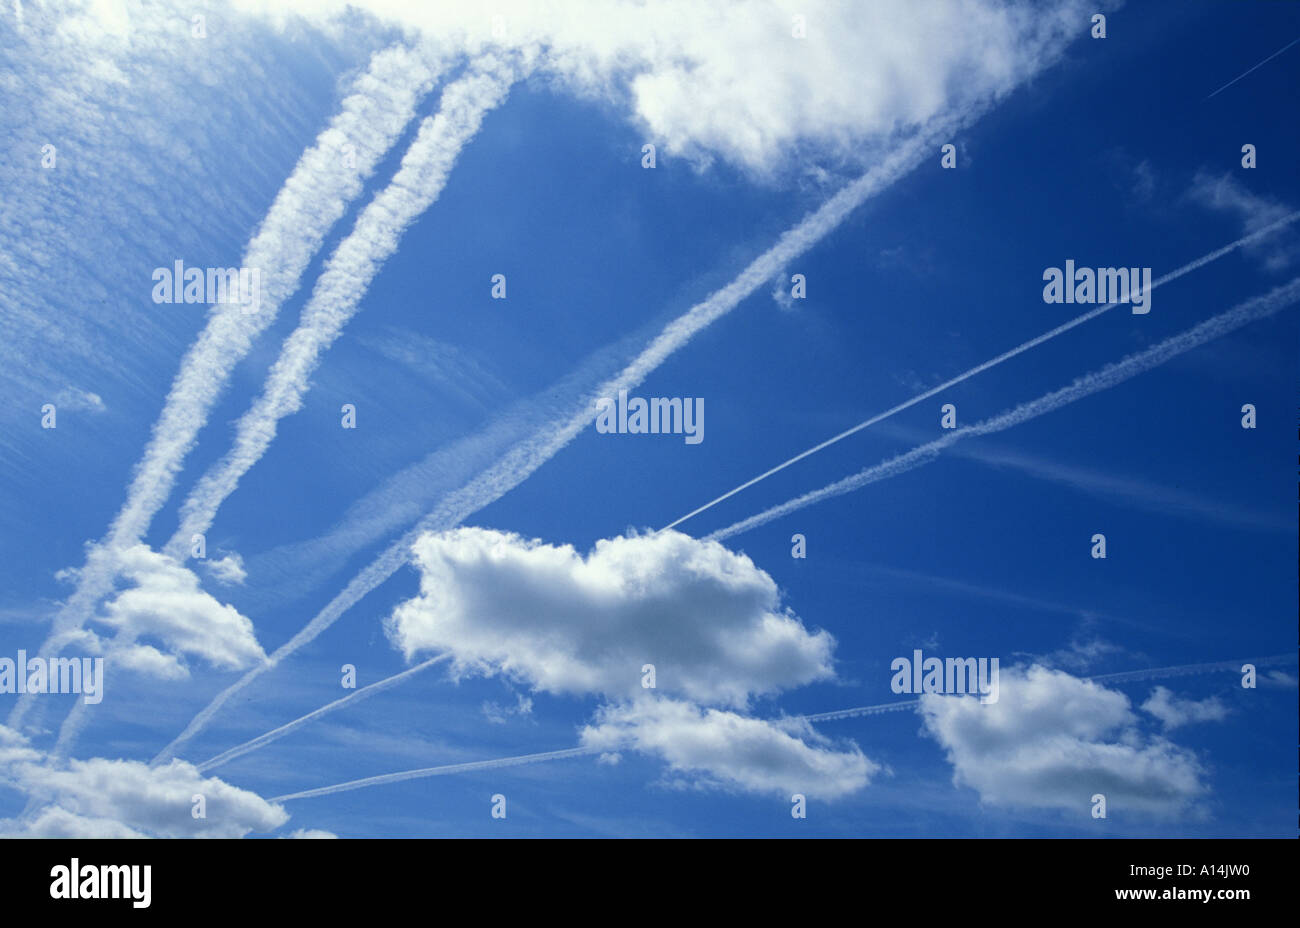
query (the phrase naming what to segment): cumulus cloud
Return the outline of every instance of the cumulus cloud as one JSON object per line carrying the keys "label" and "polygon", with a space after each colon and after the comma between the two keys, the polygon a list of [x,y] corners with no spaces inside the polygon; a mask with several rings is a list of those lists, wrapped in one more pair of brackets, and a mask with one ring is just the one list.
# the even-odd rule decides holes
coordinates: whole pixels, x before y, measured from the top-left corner
{"label": "cumulus cloud", "polygon": [[601,708],[593,724],[582,729],[582,745],[614,755],[620,749],[632,749],[659,756],[690,785],[788,796],[797,793],[829,800],[839,798],[865,787],[880,767],[862,754],[855,744],[836,750],[807,723],[789,720],[779,722],[745,717],[730,711],[701,708],[690,703],[662,698],[644,697],[632,703]]}
{"label": "cumulus cloud", "polygon": [[266,658],[254,634],[253,623],[230,605],[225,605],[201,589],[197,575],[170,558],[140,544],[123,551],[118,558],[119,574],[135,586],[118,593],[107,605],[97,620],[118,630],[123,641],[150,636],[161,641],[171,654],[149,645],[130,644],[113,652],[113,661],[131,669],[168,678],[180,676],[187,672],[178,657],[185,655],[201,658],[219,669],[240,670]]}
{"label": "cumulus cloud", "polygon": [[1166,731],[1194,722],[1211,721],[1220,721],[1227,717],[1229,710],[1218,697],[1210,697],[1200,701],[1180,698],[1174,695],[1171,690],[1163,686],[1157,686],[1140,708],[1160,720]]}
{"label": "cumulus cloud", "polygon": [[[0,821],[0,833],[16,836],[65,837],[203,837],[234,838],[276,830],[290,819],[283,807],[214,777],[205,777],[191,764],[177,760],[155,769],[140,761],[95,758],[55,763],[29,747],[25,736],[0,725],[0,775],[6,784],[28,795],[37,804],[33,814],[22,820]],[[204,796],[206,818],[195,818],[192,813],[195,795]]]}
{"label": "cumulus cloud", "polygon": [[920,697],[926,731],[944,747],[954,768],[954,783],[975,788],[983,802],[997,805],[1060,809],[1086,815],[1093,794],[1105,794],[1109,809],[1167,816],[1188,810],[1191,804],[1207,792],[1197,757],[1162,737],[1143,735],[1126,695],[1062,672],[1035,665],[1026,670],[1016,668],[1002,671],[1000,699],[996,704],[982,705],[976,699],[929,694]]}
{"label": "cumulus cloud", "polygon": [[831,678],[833,639],[826,631],[810,632],[795,615],[782,607],[776,582],[743,554],[675,532],[599,541],[586,558],[569,545],[555,546],[484,528],[464,528],[422,535],[412,548],[421,576],[420,595],[398,607],[385,625],[391,641],[409,658],[426,651],[451,653],[456,673],[498,673],[546,692],[629,698],[642,691],[642,666],[654,664],[657,691],[703,703],[744,707],[751,696]]}
{"label": "cumulus cloud", "polygon": [[237,553],[233,552],[220,558],[208,560],[204,562],[209,573],[220,582],[226,584],[243,584],[247,576],[242,557]]}
{"label": "cumulus cloud", "polygon": [[364,9],[384,21],[398,23],[473,55],[495,44],[540,51],[539,70],[573,93],[614,103],[662,150],[704,163],[719,156],[758,175],[768,175],[797,155],[812,152],[843,160],[855,160],[861,147],[916,127],[946,113],[1000,96],[1047,62],[1067,37],[1082,34],[1084,8],[1073,0],[1048,4],[997,0],[930,0],[922,4],[896,0],[866,4],[849,0],[757,0],[739,3],[704,3],[699,0],[660,0],[651,4],[621,0],[499,0],[488,9],[472,4],[413,4],[403,0],[313,0],[288,6],[263,0],[242,0],[240,6],[280,19],[297,15],[338,23],[344,9]]}
{"label": "cumulus cloud", "polygon": [[[419,596],[398,606],[386,624],[389,637],[408,657],[430,650],[451,655],[454,673],[498,674],[542,692],[601,696],[606,702],[582,733],[582,743],[613,763],[622,751],[633,750],[662,758],[679,781],[699,787],[837,798],[866,786],[878,767],[854,746],[835,747],[802,722],[761,720],[740,714],[753,697],[833,677],[833,638],[824,631],[811,631],[781,603],[776,583],[749,559],[718,544],[672,531],[600,541],[586,557],[574,549],[477,527],[421,535],[412,550],[422,578]],[[643,688],[647,665],[654,665],[655,688]]]}
{"label": "cumulus cloud", "polygon": [[321,829],[297,829],[287,836],[289,839],[337,839],[338,835],[332,832]]}

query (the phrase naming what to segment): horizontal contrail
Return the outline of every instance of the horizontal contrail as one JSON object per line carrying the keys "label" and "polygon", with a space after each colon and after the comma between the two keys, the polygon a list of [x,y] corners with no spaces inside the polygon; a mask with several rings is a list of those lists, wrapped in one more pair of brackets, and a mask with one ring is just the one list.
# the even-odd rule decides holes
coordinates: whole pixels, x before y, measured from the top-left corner
{"label": "horizontal contrail", "polygon": [[[1112,302],[1084,313],[1044,333],[856,425],[794,456],[710,501],[663,527],[660,531],[672,528],[792,465],[834,444],[946,390],[953,386],[988,370],[1120,305]],[[1270,224],[1249,235],[1198,258],[1155,280],[1150,286],[1150,290],[1177,279],[1293,222],[1300,217],[1300,210]]]}
{"label": "horizontal contrail", "polygon": [[334,342],[357,311],[368,287],[389,257],[397,250],[404,231],[440,197],[458,155],[479,130],[486,113],[500,103],[518,76],[512,65],[491,56],[473,61],[465,75],[444,87],[438,113],[425,119],[392,180],[361,213],[352,232],[340,242],[316,284],[297,328],[286,340],[259,397],[238,422],[232,449],[202,477],[181,508],[181,523],[164,551],[181,560],[193,534],[208,531],[221,504],[236,488],[240,479],[265,453],[275,437],[279,420],[299,410],[321,355]]}
{"label": "horizontal contrail", "polygon": [[278,802],[321,796],[390,783],[419,778],[501,768],[600,753],[602,749],[579,747],[562,750],[498,759],[417,769],[350,781],[335,785],[279,796],[267,801]]}
{"label": "horizontal contrail", "polygon": [[[117,552],[138,542],[169,495],[185,459],[238,362],[247,355],[257,337],[275,320],[280,304],[294,293],[301,277],[329,231],[364,187],[364,182],[413,117],[417,105],[443,67],[425,52],[396,47],[376,54],[335,117],[299,159],[246,248],[241,266],[260,269],[262,287],[257,312],[246,313],[237,305],[214,307],[203,331],[184,356],[142,458],[136,465],[125,501],[101,544],[93,547],[77,577],[77,587],[53,619],[51,632],[38,653],[48,658],[91,616],[98,601],[113,590]],[[7,720],[10,727],[18,725],[30,706],[31,694],[22,695]]]}
{"label": "horizontal contrail", "polygon": [[710,534],[707,538],[720,540],[742,533],[805,507],[911,470],[935,459],[947,447],[964,438],[995,433],[1025,422],[1095,393],[1117,385],[1174,357],[1252,322],[1278,312],[1300,298],[1300,278],[1296,278],[1266,294],[1249,300],[1192,328],[1077,380],[1073,384],[974,425],[950,431],[942,437],[846,478],[771,508]]}
{"label": "horizontal contrail", "polygon": [[[1260,666],[1290,662],[1296,659],[1291,655],[1276,655],[1264,658],[1171,666],[1097,675],[1079,678],[1098,683],[1119,683],[1216,672],[1227,672],[1240,673],[1243,664],[1250,663]],[[915,709],[921,704],[918,698],[793,717],[802,720],[812,722],[830,721]]]}
{"label": "horizontal contrail", "polygon": [[511,447],[492,467],[447,497],[415,526],[357,575],[343,590],[281,648],[218,695],[153,759],[155,764],[163,762],[202,729],[229,698],[336,622],[349,608],[408,562],[410,546],[423,532],[451,527],[516,487],[562,449],[595,419],[595,399],[634,388],[668,357],[688,343],[700,331],[732,310],[745,298],[837,227],[856,207],[910,171],[934,150],[935,138],[946,137],[972,117],[945,123],[937,130],[918,135],[780,236],[776,244],[749,264],[735,279],[668,324],[624,369],[587,396],[576,398],[570,412],[539,427],[531,436]]}
{"label": "horizontal contrail", "polygon": [[[500,768],[600,753],[605,749],[584,747],[574,748],[482,761],[417,769],[355,780],[333,785],[274,797],[268,801],[279,802],[320,796],[418,778]],[[1231,661],[1184,665],[1108,674],[1082,678],[1096,682],[1117,682],[1221,671],[1240,672],[1241,664],[1249,662],[1258,665],[1276,664],[1294,660],[1292,655],[1278,655],[1249,661]],[[915,699],[784,718],[814,722],[827,721],[913,709],[919,706],[920,700]]]}
{"label": "horizontal contrail", "polygon": [[451,655],[443,654],[350,693],[294,720],[234,747],[197,766],[198,770],[202,772],[212,769],[279,739],[323,716],[403,682],[431,666],[449,659]]}

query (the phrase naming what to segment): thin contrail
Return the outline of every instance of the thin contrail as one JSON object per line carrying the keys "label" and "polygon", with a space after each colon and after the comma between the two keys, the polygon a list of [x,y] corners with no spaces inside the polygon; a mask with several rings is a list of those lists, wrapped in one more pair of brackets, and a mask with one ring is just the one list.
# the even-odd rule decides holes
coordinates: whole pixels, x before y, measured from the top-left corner
{"label": "thin contrail", "polygon": [[818,502],[906,472],[935,459],[945,448],[965,438],[998,432],[1030,420],[1100,391],[1115,386],[1176,356],[1252,322],[1277,312],[1300,299],[1300,277],[1263,295],[1253,298],[1184,332],[1076,380],[1073,384],[974,425],[951,431],[942,437],[841,480],[778,505],[708,535],[708,539],[721,540],[749,530]]}
{"label": "thin contrail", "polygon": [[[1216,672],[1229,672],[1240,673],[1243,664],[1252,663],[1258,666],[1289,662],[1294,660],[1293,655],[1275,655],[1264,658],[1171,666],[1097,675],[1079,678],[1098,683],[1119,683]],[[917,708],[920,704],[919,698],[799,716],[794,718],[810,722],[831,721],[854,717],[874,715]]]}
{"label": "thin contrail", "polygon": [[438,113],[425,119],[391,182],[362,212],[351,234],[339,244],[318,281],[297,329],[287,338],[258,399],[239,420],[233,445],[225,457],[204,475],[181,507],[180,525],[163,551],[178,559],[183,557],[193,534],[207,532],[220,506],[271,445],[280,419],[297,411],[322,353],[330,347],[359,308],[362,297],[385,262],[397,249],[404,231],[440,197],[459,153],[478,131],[487,112],[500,104],[519,75],[511,63],[489,56],[473,61],[467,74],[444,88]]}
{"label": "thin contrail", "polygon": [[[275,797],[267,801],[278,802],[315,797],[418,778],[514,766],[600,753],[605,749],[581,747],[482,761],[417,769],[365,778]],[[1107,674],[1081,678],[1095,682],[1118,682],[1221,671],[1239,672],[1242,664],[1247,662],[1263,665],[1286,662],[1295,659],[1290,655],[1278,655],[1249,661],[1230,661],[1184,665]],[[914,709],[920,705],[920,699],[915,699],[777,719],[772,721],[796,719],[812,722],[828,721]]]}
{"label": "thin contrail", "polygon": [[[262,284],[258,311],[247,314],[237,305],[214,307],[203,331],[185,355],[127,491],[126,499],[102,542],[90,550],[74,590],[53,620],[51,631],[38,653],[48,658],[90,617],[98,601],[113,590],[117,552],[138,542],[169,495],[186,456],[229,380],[230,373],[276,316],[280,305],[294,293],[301,277],[329,231],[364,187],[364,182],[413,117],[417,105],[442,69],[426,52],[397,47],[376,54],[335,117],[299,159],[246,248],[241,266],[259,269]],[[31,705],[31,694],[23,694],[11,712],[6,724],[17,727]]]}
{"label": "thin contrail", "polygon": [[[947,381],[866,420],[796,455],[710,501],[663,527],[659,531],[670,529],[796,463],[834,444],[946,390],[953,386],[992,368],[1120,305],[1112,302],[1084,313],[1048,331],[964,372]],[[1155,280],[1150,286],[1150,290],[1177,279],[1227,254],[1300,218],[1299,210],[1251,234],[1207,254]]]}
{"label": "thin contrail", "polygon": [[562,750],[491,760],[424,768],[371,777],[275,797],[267,801],[277,802],[316,797],[373,786],[419,778],[522,765],[532,763],[601,753],[602,749],[579,747]]}
{"label": "thin contrail", "polygon": [[443,654],[357,690],[348,695],[333,701],[281,726],[234,747],[197,766],[198,771],[205,772],[277,740],[323,716],[403,682],[431,666],[449,659],[451,654]]}
{"label": "thin contrail", "polygon": [[595,419],[594,400],[637,385],[674,352],[686,345],[697,333],[736,307],[739,303],[837,227],[858,206],[911,170],[934,150],[935,138],[945,138],[972,118],[974,114],[943,124],[939,129],[918,135],[782,235],[774,246],[754,260],[735,279],[671,322],[620,372],[588,396],[576,399],[570,412],[538,428],[533,435],[513,446],[496,464],[451,495],[354,578],[327,606],[264,663],[256,666],[222,692],[190,722],[186,729],[154,758],[155,765],[166,760],[205,725],[229,698],[329,627],[354,604],[408,562],[410,544],[425,531],[450,527],[512,490],[567,445]]}
{"label": "thin contrail", "polygon": [[1285,46],[1266,58],[1206,97],[1205,100],[1208,100],[1237,82],[1274,58],[1278,56],[1300,41],[1300,37],[1297,37]]}

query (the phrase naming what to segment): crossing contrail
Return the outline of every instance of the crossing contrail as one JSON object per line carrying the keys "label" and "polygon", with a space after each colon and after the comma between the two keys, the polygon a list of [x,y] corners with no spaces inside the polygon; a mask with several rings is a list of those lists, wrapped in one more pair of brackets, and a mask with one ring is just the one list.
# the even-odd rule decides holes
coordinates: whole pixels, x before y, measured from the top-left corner
{"label": "crossing contrail", "polygon": [[1279,311],[1300,299],[1300,277],[1263,295],[1253,298],[1182,333],[1076,380],[1073,384],[974,425],[950,431],[942,437],[841,480],[778,505],[708,535],[708,539],[721,540],[739,534],[816,503],[904,473],[933,460],[947,447],[965,438],[995,433],[1025,422],[1123,382],[1191,349]]}
{"label": "crossing contrail", "polygon": [[[298,161],[245,250],[241,266],[259,269],[262,285],[256,312],[246,312],[238,305],[214,307],[205,328],[184,357],[127,492],[126,499],[102,542],[90,549],[85,565],[78,571],[76,588],[60,609],[38,654],[49,658],[91,616],[98,601],[113,591],[117,552],[138,542],[168,497],[186,458],[236,365],[247,355],[257,337],[274,321],[280,305],[296,291],[300,279],[330,229],[361,192],[368,177],[414,116],[416,106],[444,67],[427,52],[395,47],[375,54],[337,114]],[[31,705],[32,694],[22,695],[7,718],[8,726],[18,726]]]}
{"label": "crossing contrail", "polygon": [[[834,444],[944,391],[957,384],[986,371],[1120,305],[1112,302],[1084,313],[1050,330],[862,422],[794,456],[710,501],[663,527],[660,531],[672,528],[794,464]],[[1295,221],[1300,215],[1298,210],[1238,240],[1200,257],[1155,280],[1148,289],[1153,289],[1183,276]]]}
{"label": "crossing contrail", "polygon": [[450,654],[443,654],[357,690],[348,695],[333,701],[281,726],[234,747],[197,766],[199,772],[205,772],[266,745],[293,732],[318,718],[401,683],[426,669],[450,658]]}
{"label": "crossing contrail", "polygon": [[1210,94],[1204,99],[1208,100],[1237,82],[1257,69],[1289,49],[1300,41],[1300,37],[1298,37],[1277,51]]}
{"label": "crossing contrail", "polygon": [[184,731],[153,758],[155,765],[164,761],[202,729],[228,699],[331,626],[349,608],[408,562],[410,545],[422,532],[451,527],[516,487],[570,443],[595,419],[595,400],[636,386],[668,357],[686,345],[700,331],[735,308],[744,299],[841,224],[855,208],[909,172],[935,149],[936,139],[945,138],[975,117],[973,112],[914,137],[779,237],[778,242],[750,263],[737,277],[667,325],[625,368],[588,395],[574,397],[569,412],[540,426],[533,434],[511,447],[494,465],[448,497],[362,571],[300,631],[262,663],[250,669],[197,714]]}
{"label": "crossing contrail", "polygon": [[[268,801],[278,802],[315,797],[418,778],[509,767],[600,753],[605,749],[583,747],[565,749],[490,760],[416,769],[354,780],[334,785],[277,796]],[[1223,671],[1239,672],[1242,664],[1268,665],[1295,660],[1291,654],[1257,659],[1182,665],[1100,675],[1081,678],[1095,682],[1119,682]],[[920,699],[912,699],[785,718],[813,722],[828,721],[914,709],[920,705]]]}

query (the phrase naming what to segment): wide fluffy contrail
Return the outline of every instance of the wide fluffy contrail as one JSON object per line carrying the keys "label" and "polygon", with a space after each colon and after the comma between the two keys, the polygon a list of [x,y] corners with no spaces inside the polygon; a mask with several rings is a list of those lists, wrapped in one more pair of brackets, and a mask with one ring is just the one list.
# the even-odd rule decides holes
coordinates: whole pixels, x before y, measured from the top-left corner
{"label": "wide fluffy contrail", "polygon": [[275,797],[269,802],[278,802],[322,796],[373,786],[419,778],[501,768],[600,753],[602,749],[578,747],[563,750],[491,760],[424,768],[376,776]]}
{"label": "wide fluffy contrail", "polygon": [[350,693],[294,720],[234,747],[197,766],[198,770],[202,772],[212,769],[279,739],[323,716],[401,683],[428,668],[449,659],[451,654],[441,654],[419,664]]}
{"label": "wide fluffy contrail", "polygon": [[[204,329],[184,357],[127,492],[126,499],[102,542],[89,551],[85,565],[78,571],[76,588],[54,618],[51,632],[39,653],[47,657],[90,617],[97,602],[113,589],[117,552],[142,538],[155,514],[169,496],[176,477],[236,364],[247,355],[258,335],[272,323],[282,302],[294,293],[302,275],[329,231],[364,187],[364,182],[413,117],[418,102],[431,87],[443,65],[429,51],[396,47],[377,53],[342,103],[342,109],[301,156],[248,245],[242,259],[242,267],[259,269],[261,284],[257,311],[248,313],[239,305],[215,305]],[[8,725],[18,725],[30,706],[31,694],[24,694],[9,715]]]}
{"label": "wide fluffy contrail", "polygon": [[708,535],[709,539],[720,540],[734,536],[821,501],[906,472],[933,460],[947,447],[965,438],[999,432],[1055,410],[1097,392],[1115,386],[1176,356],[1252,322],[1276,313],[1300,299],[1300,278],[1296,278],[1266,294],[1249,300],[1192,328],[1077,380],[1073,384],[974,425],[950,431],[942,437],[841,480],[778,505]]}
{"label": "wide fluffy contrail", "polygon": [[223,501],[233,492],[242,476],[261,458],[275,437],[278,420],[297,411],[322,353],[327,350],[359,308],[362,297],[385,262],[397,250],[403,232],[440,197],[459,153],[478,131],[487,112],[499,104],[518,77],[515,66],[503,58],[488,55],[474,61],[465,75],[444,87],[438,114],[425,119],[389,185],[363,210],[351,234],[340,243],[320,276],[296,330],[287,338],[260,395],[238,423],[232,449],[203,476],[181,508],[181,524],[164,550],[171,556],[182,559],[194,533],[206,533]]}
{"label": "wide fluffy contrail", "polygon": [[[500,768],[600,753],[605,749],[585,747],[567,749],[482,761],[417,769],[359,779],[338,784],[274,797],[268,801],[276,802],[315,797],[417,778]],[[1292,654],[1257,659],[1183,665],[1099,675],[1081,678],[1094,682],[1121,682],[1224,671],[1239,672],[1243,663],[1266,665],[1294,661]],[[920,705],[919,698],[784,718],[814,722],[829,721],[915,709]]]}
{"label": "wide fluffy contrail", "polygon": [[[832,445],[1000,364],[1048,341],[1063,333],[1097,317],[1121,304],[1112,302],[1084,313],[1054,328],[872,417],[794,456],[708,502],[665,526],[660,531],[672,528],[794,464]],[[1177,279],[1215,260],[1278,230],[1300,218],[1300,211],[1296,211],[1238,240],[1200,257],[1155,280],[1149,290]]]}
{"label": "wide fluffy contrail", "polygon": [[595,399],[635,387],[670,355],[688,343],[701,330],[736,307],[745,298],[837,227],[855,208],[914,168],[922,159],[933,152],[936,138],[944,138],[971,119],[973,114],[918,135],[784,233],[773,246],[748,265],[739,276],[667,325],[625,368],[588,395],[575,399],[569,412],[539,427],[531,436],[510,448],[492,467],[446,498],[414,527],[365,568],[291,640],[221,693],[190,722],[186,729],[154,758],[155,765],[169,759],[177,748],[202,729],[229,698],[332,625],[349,608],[408,562],[410,545],[422,532],[450,527],[519,485],[595,420]]}

